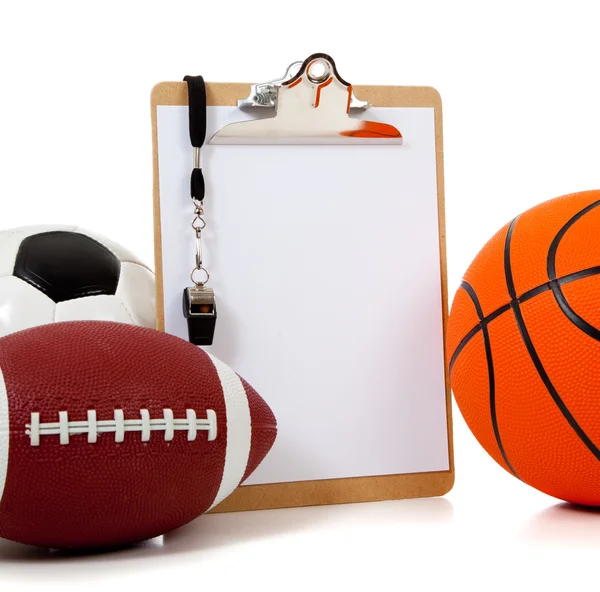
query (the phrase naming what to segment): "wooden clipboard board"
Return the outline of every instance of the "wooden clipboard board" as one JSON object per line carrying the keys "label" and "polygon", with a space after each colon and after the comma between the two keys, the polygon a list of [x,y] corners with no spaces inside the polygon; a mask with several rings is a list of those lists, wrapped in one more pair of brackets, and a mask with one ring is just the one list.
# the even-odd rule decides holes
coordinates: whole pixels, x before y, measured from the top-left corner
{"label": "wooden clipboard board", "polygon": [[[436,496],[444,495],[452,488],[454,481],[454,465],[452,440],[451,397],[447,371],[445,375],[446,416],[448,440],[449,470],[418,473],[328,479],[249,485],[241,487],[212,511],[222,512],[316,505]],[[442,119],[441,97],[435,89],[427,87],[385,86],[353,86],[356,96],[378,107],[427,107],[435,109],[435,143],[437,182],[442,310],[445,336],[448,306],[445,237]],[[158,106],[186,106],[188,102],[187,85],[183,82],[164,82],[156,85],[151,92],[151,108],[153,143],[153,182],[156,291],[157,329],[165,330],[165,313],[163,293],[163,267],[161,226],[157,110]],[[239,99],[249,96],[250,84],[242,83],[206,83],[207,106],[236,106]]]}

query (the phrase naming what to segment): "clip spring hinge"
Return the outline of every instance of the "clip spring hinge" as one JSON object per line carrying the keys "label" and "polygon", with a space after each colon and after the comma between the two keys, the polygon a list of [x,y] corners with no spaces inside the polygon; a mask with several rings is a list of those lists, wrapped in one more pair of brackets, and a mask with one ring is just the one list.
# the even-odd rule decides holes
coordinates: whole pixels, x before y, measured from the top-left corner
{"label": "clip spring hinge", "polygon": [[[277,93],[279,86],[295,77],[300,70],[303,63],[302,61],[294,61],[287,69],[285,73],[282,77],[262,83],[252,84],[249,96],[244,99],[238,100],[237,104],[240,109],[265,108],[275,109],[277,104]],[[368,102],[357,99],[352,91],[349,105],[349,109],[353,111],[362,111],[370,108],[371,106]]]}

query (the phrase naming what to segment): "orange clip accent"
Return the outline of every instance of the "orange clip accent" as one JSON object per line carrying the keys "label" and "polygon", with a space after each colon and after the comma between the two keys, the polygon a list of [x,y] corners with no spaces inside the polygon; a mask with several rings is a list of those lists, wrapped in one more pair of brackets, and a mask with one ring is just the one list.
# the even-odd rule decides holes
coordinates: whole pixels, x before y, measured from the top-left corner
{"label": "orange clip accent", "polygon": [[329,85],[334,80],[331,76],[328,80],[317,87],[316,97],[315,104],[315,108],[319,107],[320,99],[321,89]]}
{"label": "orange clip accent", "polygon": [[380,138],[383,137],[394,138],[402,137],[401,133],[393,126],[388,124],[378,122],[364,121],[359,129],[340,132],[340,135],[348,137]]}

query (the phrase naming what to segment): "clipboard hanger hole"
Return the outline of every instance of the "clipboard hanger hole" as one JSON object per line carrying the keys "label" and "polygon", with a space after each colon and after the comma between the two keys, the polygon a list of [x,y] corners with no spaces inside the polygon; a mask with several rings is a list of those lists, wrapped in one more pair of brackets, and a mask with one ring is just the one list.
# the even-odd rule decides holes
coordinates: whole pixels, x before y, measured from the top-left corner
{"label": "clipboard hanger hole", "polygon": [[322,58],[319,58],[310,63],[307,69],[307,76],[312,83],[319,84],[325,82],[329,78],[331,74],[331,67],[328,61]]}

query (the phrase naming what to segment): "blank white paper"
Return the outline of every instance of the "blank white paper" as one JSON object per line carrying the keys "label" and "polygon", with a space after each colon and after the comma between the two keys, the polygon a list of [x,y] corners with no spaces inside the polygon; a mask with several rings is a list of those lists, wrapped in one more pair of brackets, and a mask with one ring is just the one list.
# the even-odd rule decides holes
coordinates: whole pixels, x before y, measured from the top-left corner
{"label": "blank white paper", "polygon": [[[404,145],[300,146],[205,146],[200,150],[206,183],[204,257],[217,298],[218,318],[214,345],[207,349],[244,377],[268,403],[278,419],[278,435],[274,447],[246,484],[269,483],[449,470],[443,352],[442,311],[436,175],[434,112],[433,108],[373,108],[361,116],[397,125],[404,137]],[[182,291],[189,286],[195,253],[195,236],[191,226],[194,211],[188,194],[193,152],[189,140],[187,106],[159,106],[157,111],[159,172],[166,331],[187,340],[187,325],[182,313]],[[223,125],[252,117],[233,107],[209,107],[207,139]]]}

